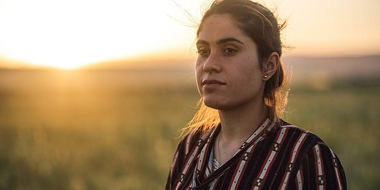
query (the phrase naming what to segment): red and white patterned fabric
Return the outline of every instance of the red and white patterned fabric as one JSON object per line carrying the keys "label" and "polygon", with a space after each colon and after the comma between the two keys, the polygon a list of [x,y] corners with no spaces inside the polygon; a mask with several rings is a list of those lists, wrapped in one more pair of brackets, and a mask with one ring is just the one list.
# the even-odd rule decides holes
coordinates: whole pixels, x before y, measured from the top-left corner
{"label": "red and white patterned fabric", "polygon": [[216,137],[220,130],[221,125],[205,133],[198,131],[194,131],[187,135],[180,143],[175,154],[167,182],[166,186],[166,190],[200,189],[215,189],[219,190],[250,189],[254,190],[267,189],[318,189],[322,190],[331,189],[337,190],[342,189],[347,189],[345,174],[342,166],[337,156],[320,138],[313,134],[281,120],[279,126],[268,118],[242,145],[231,159],[214,171],[213,170],[213,145]]}

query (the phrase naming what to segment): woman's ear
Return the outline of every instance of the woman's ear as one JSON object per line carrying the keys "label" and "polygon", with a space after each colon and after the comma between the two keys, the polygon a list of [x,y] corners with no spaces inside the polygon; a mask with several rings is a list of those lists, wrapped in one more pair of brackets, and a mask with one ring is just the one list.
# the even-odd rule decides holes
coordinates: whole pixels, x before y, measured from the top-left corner
{"label": "woman's ear", "polygon": [[276,52],[272,52],[269,57],[265,60],[263,64],[263,68],[262,72],[263,74],[263,81],[268,81],[275,73],[280,64],[280,57],[278,53]]}

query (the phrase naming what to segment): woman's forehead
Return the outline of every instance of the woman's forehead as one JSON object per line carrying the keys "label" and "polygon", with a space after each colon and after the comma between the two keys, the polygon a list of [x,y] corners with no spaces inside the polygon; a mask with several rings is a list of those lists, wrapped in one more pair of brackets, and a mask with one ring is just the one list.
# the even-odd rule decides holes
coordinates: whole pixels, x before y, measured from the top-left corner
{"label": "woman's forehead", "polygon": [[235,22],[229,14],[216,14],[210,16],[204,20],[200,29],[199,34],[197,40],[197,46],[199,41],[203,44],[209,45],[214,44],[218,45],[223,43],[220,42],[235,42],[239,43],[243,45],[247,45],[251,46],[255,43],[252,38],[248,36],[245,32],[238,27]]}
{"label": "woman's forehead", "polygon": [[204,20],[200,29],[198,40],[202,40],[210,42],[216,42],[222,39],[231,38],[237,38],[235,39],[244,38],[249,38],[241,29],[237,27],[230,15],[226,14],[216,14],[210,16]]}

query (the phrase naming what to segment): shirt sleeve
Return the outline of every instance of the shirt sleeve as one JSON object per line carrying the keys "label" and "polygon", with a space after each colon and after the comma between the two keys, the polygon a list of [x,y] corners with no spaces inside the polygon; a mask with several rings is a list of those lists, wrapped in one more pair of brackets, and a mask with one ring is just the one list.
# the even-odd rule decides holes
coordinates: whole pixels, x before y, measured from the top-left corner
{"label": "shirt sleeve", "polygon": [[346,179],[344,171],[342,166],[336,154],[327,146],[323,142],[319,142],[308,151],[305,155],[302,160],[301,166],[298,171],[296,176],[295,183],[298,189],[308,189],[306,190],[319,189],[323,190],[326,189],[333,189],[346,190],[347,188]]}
{"label": "shirt sleeve", "polygon": [[181,141],[178,146],[174,155],[174,156],[170,170],[166,184],[165,190],[168,190],[173,189],[174,182],[175,182],[178,177],[179,173],[179,171],[178,171],[181,167],[181,161],[182,157],[181,155],[183,148],[182,149],[183,141]]}
{"label": "shirt sleeve", "polygon": [[174,184],[178,181],[181,176],[181,170],[183,165],[186,160],[188,154],[194,145],[196,137],[198,137],[197,134],[194,134],[194,131],[189,134],[180,142],[174,155],[174,156],[171,167],[166,184],[165,190],[173,189]]}

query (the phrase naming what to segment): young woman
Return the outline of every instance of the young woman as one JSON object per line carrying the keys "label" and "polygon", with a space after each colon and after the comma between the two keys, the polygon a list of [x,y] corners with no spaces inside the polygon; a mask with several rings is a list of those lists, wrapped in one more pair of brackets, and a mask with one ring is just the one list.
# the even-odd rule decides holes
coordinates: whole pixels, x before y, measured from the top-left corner
{"label": "young woman", "polygon": [[282,109],[286,103],[286,93],[283,89],[285,77],[281,60],[282,48],[280,37],[280,31],[284,25],[279,25],[275,17],[268,9],[257,3],[246,0],[223,0],[214,2],[204,15],[198,28],[196,45],[198,50],[198,57],[196,65],[196,75],[199,92],[201,96],[202,106],[193,119],[188,128],[188,133],[180,143],[175,154],[165,189],[342,189],[346,189],[345,173],[336,154],[317,136],[279,119]]}

